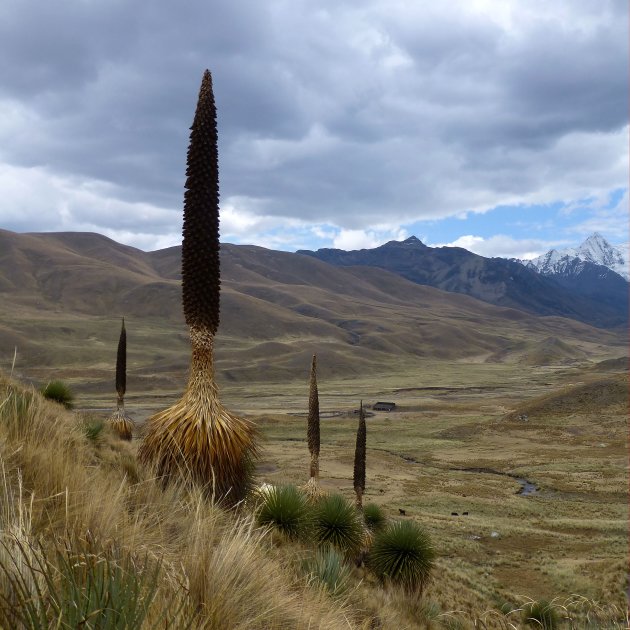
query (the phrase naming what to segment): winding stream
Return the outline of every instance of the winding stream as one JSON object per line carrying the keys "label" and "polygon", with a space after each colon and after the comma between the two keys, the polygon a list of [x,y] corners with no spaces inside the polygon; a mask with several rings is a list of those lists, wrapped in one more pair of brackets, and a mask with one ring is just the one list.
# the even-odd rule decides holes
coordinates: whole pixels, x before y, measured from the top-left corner
{"label": "winding stream", "polygon": [[449,469],[454,471],[469,472],[488,474],[491,474],[510,477],[516,481],[521,485],[521,489],[516,494],[523,496],[529,496],[537,494],[539,490],[536,484],[524,478],[518,476],[512,473],[508,473],[489,468],[478,467],[450,468]]}
{"label": "winding stream", "polygon": [[[448,470],[463,472],[479,473],[484,474],[490,474],[509,477],[518,482],[522,487],[515,493],[521,496],[531,496],[539,493],[539,489],[536,484],[525,478],[520,477],[516,474],[499,471],[491,468],[481,467],[450,467]],[[413,457],[385,449],[375,449],[397,456],[409,463],[416,464],[422,464],[422,462]]]}
{"label": "winding stream", "polygon": [[536,485],[523,478],[514,477],[522,486],[521,490],[516,493],[522,496],[527,496],[537,494],[539,490]]}

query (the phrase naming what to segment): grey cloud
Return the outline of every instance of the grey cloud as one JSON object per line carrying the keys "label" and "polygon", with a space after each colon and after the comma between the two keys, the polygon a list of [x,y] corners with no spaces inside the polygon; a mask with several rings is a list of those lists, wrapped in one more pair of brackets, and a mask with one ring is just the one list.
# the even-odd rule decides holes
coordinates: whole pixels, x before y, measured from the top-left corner
{"label": "grey cloud", "polygon": [[85,3],[63,0],[53,3],[40,3],[33,0],[22,0],[18,2],[5,3],[0,28],[0,67],[3,79],[3,89],[14,96],[32,98],[40,101],[31,101],[31,105],[44,107],[57,96],[95,80],[105,56],[116,64],[128,55],[138,28],[138,15],[127,13],[124,2],[98,3]]}
{"label": "grey cloud", "polygon": [[[4,4],[0,25],[0,109],[8,103],[26,113],[22,122],[8,128],[0,122],[0,159],[17,166],[45,168],[58,175],[109,182],[111,195],[120,201],[152,204],[165,210],[156,213],[154,231],[167,232],[181,205],[188,134],[201,73],[206,66],[212,70],[218,107],[222,198],[243,198],[268,215],[290,216],[357,229],[386,217],[395,220],[445,216],[481,204],[495,204],[529,194],[558,180],[566,181],[572,160],[554,147],[566,136],[584,132],[612,133],[627,123],[627,7],[620,2],[574,1],[540,6],[542,11],[558,11],[556,18],[532,19],[512,32],[486,17],[437,6],[433,10],[391,2],[266,2],[192,1],[184,3],[76,2],[61,0],[53,4],[26,0]],[[602,186],[620,185],[617,174],[604,171],[610,153],[588,154],[589,168],[602,177]],[[88,222],[122,221],[129,230],[144,220],[125,214],[99,217],[97,207],[85,211]],[[258,154],[261,141],[267,142],[265,155]]]}
{"label": "grey cloud", "polygon": [[540,121],[543,133],[555,137],[571,129],[595,131],[608,131],[627,123],[628,107],[628,97],[624,79],[628,74],[626,24],[612,23],[591,33],[583,34],[577,29],[558,30],[547,27],[533,32],[526,45],[511,52],[510,61],[504,75],[505,84],[509,86],[510,103],[518,115]]}

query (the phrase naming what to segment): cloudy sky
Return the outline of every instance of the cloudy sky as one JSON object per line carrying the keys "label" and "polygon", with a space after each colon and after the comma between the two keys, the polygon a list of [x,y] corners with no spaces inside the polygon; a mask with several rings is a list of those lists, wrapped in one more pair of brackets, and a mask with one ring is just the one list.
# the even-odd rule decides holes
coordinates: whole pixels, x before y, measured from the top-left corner
{"label": "cloudy sky", "polygon": [[485,255],[529,257],[555,246],[574,245],[596,230],[615,244],[628,240],[628,0],[446,0],[440,3],[409,0],[186,0],[180,2],[129,0],[4,0],[0,4],[0,227],[16,231],[95,231],[148,251],[180,243],[186,147],[203,69],[213,72],[220,140],[221,240],[288,250],[323,247],[362,248],[414,234],[430,245],[457,244]]}

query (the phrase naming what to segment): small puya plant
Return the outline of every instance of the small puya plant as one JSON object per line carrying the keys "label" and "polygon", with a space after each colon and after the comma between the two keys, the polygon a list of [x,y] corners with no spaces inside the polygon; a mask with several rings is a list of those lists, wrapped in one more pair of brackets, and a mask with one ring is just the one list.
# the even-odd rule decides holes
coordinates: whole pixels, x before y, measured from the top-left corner
{"label": "small puya plant", "polygon": [[124,319],[123,317],[122,322],[117,351],[115,384],[117,395],[117,407],[115,412],[109,417],[108,421],[113,430],[123,439],[128,440],[132,439],[134,424],[125,411],[124,398],[126,391],[126,332]]}
{"label": "small puya plant", "polygon": [[359,510],[363,510],[363,495],[365,491],[366,471],[366,428],[365,415],[361,400],[359,410],[359,421],[356,438],[353,479],[353,485],[356,496],[356,505]]}
{"label": "small puya plant", "polygon": [[303,488],[309,499],[314,500],[322,496],[323,493],[319,486],[319,465],[320,443],[320,426],[319,401],[317,379],[317,357],[313,354],[311,366],[309,394],[307,425],[307,440],[310,457],[309,480]]}
{"label": "small puya plant", "polygon": [[220,275],[218,145],[215,102],[210,71],[206,70],[202,80],[188,148],[184,206],[182,257],[182,296],[184,316],[190,332],[192,354],[188,384],[182,398],[175,405],[149,418],[146,433],[138,454],[141,462],[155,467],[156,474],[166,482],[175,477],[203,485],[215,499],[231,505],[241,500],[249,489],[256,450],[257,429],[253,423],[230,412],[221,404],[215,379],[213,345],[219,322]]}

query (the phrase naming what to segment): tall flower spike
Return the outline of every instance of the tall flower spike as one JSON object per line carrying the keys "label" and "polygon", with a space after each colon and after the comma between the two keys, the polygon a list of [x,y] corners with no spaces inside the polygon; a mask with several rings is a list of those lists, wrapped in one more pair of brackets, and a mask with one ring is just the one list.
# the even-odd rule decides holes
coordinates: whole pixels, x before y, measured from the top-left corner
{"label": "tall flower spike", "polygon": [[310,478],[317,482],[319,478],[320,429],[319,402],[317,380],[317,362],[316,355],[313,355],[311,368],[309,396],[309,406],[307,426],[307,436],[308,446],[311,458],[310,465]]}
{"label": "tall flower spike", "polygon": [[126,392],[126,330],[123,316],[117,352],[116,373],[115,383],[119,401],[119,404],[124,404],[124,396]]}
{"label": "tall flower spike", "polygon": [[131,440],[134,426],[133,422],[125,412],[124,402],[124,398],[126,391],[126,331],[123,317],[122,322],[117,351],[116,364],[115,385],[117,393],[117,407],[115,412],[110,416],[108,420],[113,429],[122,439]]}
{"label": "tall flower spike", "polygon": [[359,509],[362,509],[362,500],[365,489],[366,471],[366,424],[364,411],[361,400],[359,411],[359,423],[357,431],[355,453],[353,483],[356,496],[356,504]]}
{"label": "tall flower spike", "polygon": [[182,297],[185,320],[189,327],[192,350],[189,380],[181,401],[148,419],[145,439],[138,452],[139,460],[152,466],[166,484],[174,476],[203,485],[209,494],[231,506],[242,499],[250,486],[252,463],[257,453],[256,441],[257,431],[254,424],[229,412],[220,402],[214,374],[213,344],[219,323],[220,271],[218,162],[216,112],[210,72],[206,69],[202,79],[196,111],[191,129],[185,185],[182,254]]}
{"label": "tall flower spike", "polygon": [[220,297],[219,193],[218,142],[215,103],[210,72],[206,70],[203,76],[196,110],[191,130],[187,161],[185,189],[182,252],[182,295],[185,320],[189,327],[204,330],[212,335],[216,334],[219,325]]}

